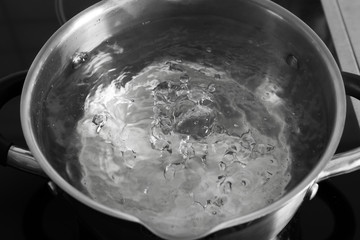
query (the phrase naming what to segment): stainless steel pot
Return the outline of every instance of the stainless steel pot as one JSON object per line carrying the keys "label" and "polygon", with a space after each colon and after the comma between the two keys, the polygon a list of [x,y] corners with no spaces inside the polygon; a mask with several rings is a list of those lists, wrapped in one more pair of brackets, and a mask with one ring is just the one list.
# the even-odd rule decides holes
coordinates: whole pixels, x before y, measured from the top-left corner
{"label": "stainless steel pot", "polygon": [[[190,239],[199,238],[228,227],[237,226],[237,239],[273,239],[285,226],[305,199],[310,199],[317,193],[318,183],[326,178],[358,169],[360,165],[360,149],[337,155],[334,154],[342,133],[346,112],[345,90],[343,80],[349,94],[360,97],[358,77],[350,74],[341,74],[331,54],[315,33],[301,21],[289,12],[270,1],[252,0],[225,0],[220,2],[215,0],[109,0],[100,2],[82,12],[66,23],[49,39],[38,54],[27,74],[21,97],[21,121],[24,135],[30,150],[18,148],[1,137],[1,155],[7,158],[7,164],[48,177],[64,191],[82,203],[106,215],[143,224],[160,237],[175,239]],[[78,64],[87,60],[78,54],[89,52],[110,37],[121,32],[130,25],[142,24],[157,19],[185,15],[213,15],[234,20],[250,26],[264,38],[275,36],[280,40],[272,43],[276,48],[277,57],[283,58],[283,63],[295,71],[294,79],[282,79],[288,90],[283,97],[301,106],[306,110],[312,102],[312,95],[321,96],[321,104],[318,108],[323,110],[326,114],[322,121],[327,125],[325,135],[311,139],[311,134],[295,141],[301,142],[305,145],[294,149],[298,156],[292,171],[292,179],[284,196],[264,208],[243,216],[222,223],[198,235],[173,236],[159,229],[155,229],[135,217],[98,203],[86,194],[81,185],[81,171],[76,159],[71,155],[64,155],[64,148],[60,142],[66,140],[66,136],[61,136],[56,139],[45,120],[47,114],[44,109],[44,102],[50,89],[59,84],[56,77],[60,74],[71,74]],[[58,110],[60,120],[70,125],[82,114],[79,106],[83,100],[78,89],[70,89],[65,86],[62,90],[73,91],[72,100],[65,100],[64,106]],[[0,81],[2,104],[20,88],[22,81],[20,76],[17,81],[10,81],[8,77]],[[277,66],[264,64],[260,70],[269,75],[278,73]],[[304,132],[318,131],[304,121]],[[324,140],[324,145],[318,146],[316,141],[320,138]],[[57,133],[61,134],[61,129]]]}

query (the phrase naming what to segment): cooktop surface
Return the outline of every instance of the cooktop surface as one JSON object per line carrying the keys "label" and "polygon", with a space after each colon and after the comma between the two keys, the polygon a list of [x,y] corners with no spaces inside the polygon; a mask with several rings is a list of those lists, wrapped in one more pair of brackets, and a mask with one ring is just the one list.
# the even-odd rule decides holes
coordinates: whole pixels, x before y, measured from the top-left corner
{"label": "cooktop surface", "polygon": [[[93,229],[92,224],[75,214],[72,204],[60,195],[55,196],[48,190],[48,179],[41,178],[9,167],[0,167],[0,205],[1,209],[0,220],[0,239],[16,239],[20,240],[35,239],[110,239],[114,237],[102,234]],[[61,23],[83,9],[98,1],[83,0],[79,1],[43,0],[24,1],[18,0],[1,0],[0,5],[0,28],[1,32],[0,45],[0,78],[12,73],[27,69],[46,40],[59,28]],[[294,218],[277,238],[282,239],[316,240],[335,239],[351,240],[360,239],[360,196],[357,185],[360,181],[360,171],[321,181],[319,190],[315,198],[310,201],[305,201]],[[276,2],[288,9],[305,21],[323,40],[336,58],[334,47],[320,1],[314,0],[291,1],[279,0]],[[3,107],[0,112],[0,130],[3,135],[12,140],[18,145],[26,147],[21,130],[19,112],[19,96]],[[346,126],[338,151],[344,151],[360,145],[359,124],[354,116],[353,109],[348,106]],[[136,224],[124,222],[121,235],[116,239],[125,239],[137,237],[144,239],[158,239],[144,228]],[[208,239],[222,239],[226,234],[212,234]]]}

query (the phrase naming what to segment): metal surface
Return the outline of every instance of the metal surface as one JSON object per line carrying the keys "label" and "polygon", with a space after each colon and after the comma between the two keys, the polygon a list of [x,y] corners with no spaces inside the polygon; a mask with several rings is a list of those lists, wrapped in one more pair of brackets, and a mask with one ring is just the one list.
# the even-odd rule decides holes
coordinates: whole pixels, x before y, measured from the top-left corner
{"label": "metal surface", "polygon": [[33,156],[31,152],[25,149],[15,146],[11,146],[8,153],[8,165],[28,172],[35,174],[40,176],[47,177],[46,175],[40,166],[38,162]]}
{"label": "metal surface", "polygon": [[[37,125],[37,119],[40,115],[42,97],[52,83],[50,79],[58,71],[64,68],[75,52],[89,51],[115,32],[119,31],[129,23],[142,22],[154,16],[158,17],[167,16],[170,10],[173,15],[186,6],[185,10],[190,10],[199,3],[202,14],[206,11],[233,18],[248,18],[248,23],[263,26],[266,31],[280,35],[289,37],[290,48],[298,51],[297,57],[302,65],[314,62],[318,64],[315,68],[324,69],[316,76],[328,82],[318,82],[323,86],[327,86],[325,91],[331,129],[327,147],[319,161],[315,162],[302,179],[294,184],[291,190],[283,197],[274,203],[259,211],[222,224],[209,231],[205,235],[223,228],[238,225],[241,230],[237,235],[243,239],[268,239],[274,237],[289,221],[303,200],[308,188],[313,185],[314,181],[333,155],[341,136],[345,114],[345,96],[340,74],[336,64],[331,55],[319,38],[306,26],[291,14],[268,1],[223,1],[220,9],[216,1],[206,1],[206,7],[202,5],[205,1],[194,1],[188,6],[186,1],[130,1],[102,2],[85,11],[64,25],[44,46],[32,64],[24,88],[21,103],[21,115],[23,131],[31,152],[49,177],[64,190],[81,202],[97,210],[112,216],[139,222],[139,220],[133,217],[97,203],[69,183],[64,176],[66,173],[60,171],[47,155],[43,140],[38,137],[42,129]],[[244,12],[244,17],[238,14],[239,9]],[[158,8],[149,8],[154,5]],[[281,49],[286,52],[289,49]],[[160,232],[155,232],[161,236]]]}
{"label": "metal surface", "polygon": [[355,148],[355,149],[348,151],[348,152],[336,154],[333,159],[329,162],[325,168],[320,174],[317,181],[321,181],[331,177],[347,173],[360,169],[360,148]]}
{"label": "metal surface", "polygon": [[305,198],[307,200],[312,200],[316,195],[318,191],[319,187],[320,186],[316,183],[315,183],[308,189],[308,193],[307,191]]}

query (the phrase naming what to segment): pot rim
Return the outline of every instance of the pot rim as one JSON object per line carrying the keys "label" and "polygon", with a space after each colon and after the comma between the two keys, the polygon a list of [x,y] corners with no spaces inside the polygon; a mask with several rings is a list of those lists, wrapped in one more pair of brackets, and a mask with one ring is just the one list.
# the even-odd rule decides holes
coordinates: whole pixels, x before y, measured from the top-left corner
{"label": "pot rim", "polygon": [[[327,67],[332,80],[335,96],[334,96],[336,104],[334,107],[335,117],[334,126],[330,134],[328,144],[318,163],[304,179],[296,186],[277,200],[263,208],[232,220],[227,221],[216,226],[204,235],[206,235],[224,228],[248,222],[269,214],[289,203],[294,198],[299,194],[308,189],[316,180],[320,173],[333,156],[340,141],[345,121],[346,111],[346,104],[345,91],[340,72],[338,66],[330,52],[326,46],[313,30],[293,14],[279,5],[270,1],[252,0],[256,4],[264,8],[278,18],[284,19],[290,23],[305,35],[307,39],[317,46],[318,55],[323,56],[325,64]],[[31,152],[39,163],[41,167],[49,177],[53,181],[62,189],[77,200],[94,209],[111,216],[128,220],[144,224],[141,220],[129,214],[123,213],[101,204],[82,193],[62,178],[55,170],[46,159],[36,142],[35,136],[31,125],[31,108],[30,104],[37,77],[42,68],[42,66],[57,44],[55,40],[60,37],[62,38],[72,32],[72,29],[76,29],[89,20],[99,18],[106,11],[116,8],[116,1],[101,1],[97,3],[75,16],[56,31],[49,39],[41,49],[34,60],[28,72],[23,88],[21,99],[20,112],[22,129],[29,148]],[[122,2],[127,2],[130,0],[122,0]]]}

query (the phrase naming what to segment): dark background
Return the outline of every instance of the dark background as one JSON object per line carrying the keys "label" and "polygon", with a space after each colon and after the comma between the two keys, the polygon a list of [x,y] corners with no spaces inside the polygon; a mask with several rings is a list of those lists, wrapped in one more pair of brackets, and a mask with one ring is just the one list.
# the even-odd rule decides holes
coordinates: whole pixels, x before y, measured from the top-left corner
{"label": "dark background", "polygon": [[[55,0],[0,0],[0,78],[15,72],[28,69],[39,50],[47,40],[60,26],[56,12]],[[34,193],[41,190],[47,184],[47,180],[9,167],[0,167],[0,239],[26,239],[23,232],[24,224],[24,212],[28,211],[29,205],[33,198]],[[335,222],[332,218],[331,207],[324,205],[323,200],[316,196],[311,202],[305,202],[301,211],[303,228],[307,228],[302,239],[326,239],[332,231]],[[287,0],[277,0],[276,2],[288,9],[305,21],[324,41],[335,56],[333,47],[320,2],[316,0],[291,1]],[[320,189],[330,185],[341,191],[341,196],[346,198],[354,215],[354,225],[360,225],[360,197],[359,193],[360,173],[357,172],[337,177],[320,184]],[[19,117],[19,97],[13,100],[0,111],[0,132],[20,146],[26,146],[22,134]],[[65,17],[69,18],[97,1],[93,0],[63,0]],[[356,141],[350,140],[346,136],[342,142],[343,150],[357,145]],[[351,240],[360,239],[359,227],[357,227],[349,238],[342,238]],[[55,221],[54,226],[66,228],[67,226]],[[339,197],[333,194],[329,197],[336,202]],[[347,126],[346,132],[352,132],[352,127]],[[337,221],[349,221],[345,218]],[[60,208],[58,214],[63,214]]]}

